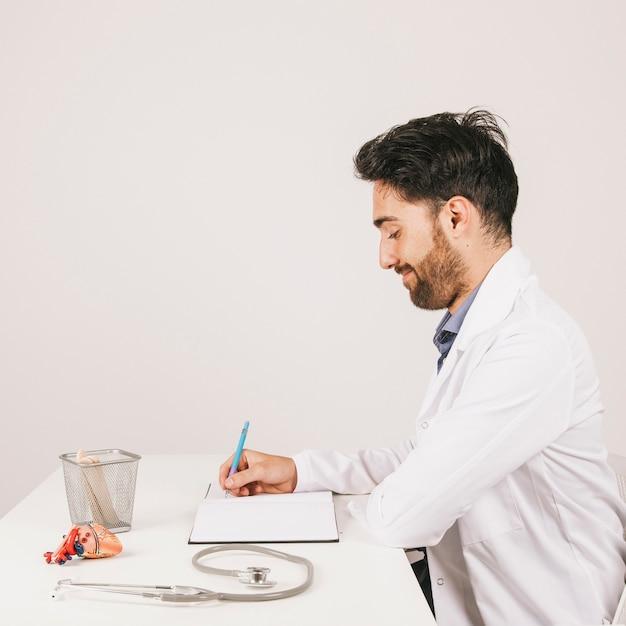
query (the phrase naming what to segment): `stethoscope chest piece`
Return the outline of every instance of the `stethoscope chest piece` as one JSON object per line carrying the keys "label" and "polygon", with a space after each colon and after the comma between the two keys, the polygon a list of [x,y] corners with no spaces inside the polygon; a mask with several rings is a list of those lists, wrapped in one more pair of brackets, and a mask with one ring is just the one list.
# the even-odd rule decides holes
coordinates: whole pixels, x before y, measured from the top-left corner
{"label": "stethoscope chest piece", "polygon": [[270,572],[270,568],[252,566],[238,572],[238,580],[243,584],[255,587],[270,587],[275,585],[276,581],[267,580],[267,577]]}

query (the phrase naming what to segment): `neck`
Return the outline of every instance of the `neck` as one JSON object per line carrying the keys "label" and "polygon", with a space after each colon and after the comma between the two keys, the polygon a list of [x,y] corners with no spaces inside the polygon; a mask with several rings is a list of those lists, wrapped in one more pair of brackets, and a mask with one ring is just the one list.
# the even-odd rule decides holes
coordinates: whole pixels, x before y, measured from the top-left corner
{"label": "neck", "polygon": [[467,270],[462,291],[459,292],[453,302],[448,308],[449,312],[453,314],[457,311],[471,292],[482,282],[493,266],[511,247],[511,242],[509,241],[494,248],[490,247],[482,250],[471,259],[466,259],[467,265]]}

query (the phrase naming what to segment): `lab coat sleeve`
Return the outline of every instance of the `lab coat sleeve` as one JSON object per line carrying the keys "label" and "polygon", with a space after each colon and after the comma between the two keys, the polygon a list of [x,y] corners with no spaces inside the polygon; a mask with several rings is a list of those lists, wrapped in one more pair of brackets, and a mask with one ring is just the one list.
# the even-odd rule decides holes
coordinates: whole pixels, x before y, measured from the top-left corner
{"label": "lab coat sleeve", "polygon": [[351,454],[345,454],[331,450],[304,450],[293,457],[296,465],[297,477],[296,491],[307,491],[328,490],[342,494],[367,494],[388,475],[398,468],[414,447],[414,440],[407,439],[393,447],[372,449],[363,449]]}
{"label": "lab coat sleeve", "polygon": [[459,394],[449,409],[432,416],[413,449],[400,466],[374,489],[367,501],[365,519],[368,530],[386,545],[401,547],[436,545],[450,526],[470,508],[485,492],[558,438],[569,426],[573,407],[574,387],[574,363],[570,348],[559,329],[543,323],[533,322],[506,332],[508,336],[497,338],[466,379]]}

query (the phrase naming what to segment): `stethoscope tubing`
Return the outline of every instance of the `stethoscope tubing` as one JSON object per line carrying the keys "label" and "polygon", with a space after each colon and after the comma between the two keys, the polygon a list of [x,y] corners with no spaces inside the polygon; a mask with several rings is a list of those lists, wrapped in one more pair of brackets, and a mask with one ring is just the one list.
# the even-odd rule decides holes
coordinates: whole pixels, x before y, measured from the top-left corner
{"label": "stethoscope tubing", "polygon": [[312,585],[314,568],[312,562],[305,558],[261,546],[245,544],[232,544],[230,545],[218,545],[206,548],[196,553],[192,558],[192,565],[201,572],[212,574],[238,576],[238,570],[226,570],[203,565],[198,561],[208,555],[224,551],[251,551],[273,556],[277,558],[304,565],[308,571],[305,581],[299,585],[286,590],[249,594],[242,594],[222,592],[215,592],[218,599],[223,600],[244,602],[265,601],[281,599],[291,597],[301,593]]}
{"label": "stethoscope tubing", "polygon": [[291,597],[301,593],[310,587],[313,581],[314,568],[312,562],[306,558],[286,553],[278,550],[250,544],[236,544],[224,545],[220,544],[203,549],[196,553],[192,558],[192,565],[200,571],[210,574],[238,577],[241,570],[234,569],[230,570],[213,567],[200,563],[201,559],[211,554],[227,551],[235,551],[256,552],[303,565],[308,571],[304,582],[292,588],[276,591],[243,594],[223,592],[197,588],[198,593],[182,593],[176,590],[176,586],[161,586],[157,585],[149,586],[125,584],[103,583],[74,583],[69,579],[58,581],[57,586],[76,589],[141,596],[147,598],[155,598],[165,602],[176,603],[198,603],[216,600],[243,602],[250,602],[269,601]]}

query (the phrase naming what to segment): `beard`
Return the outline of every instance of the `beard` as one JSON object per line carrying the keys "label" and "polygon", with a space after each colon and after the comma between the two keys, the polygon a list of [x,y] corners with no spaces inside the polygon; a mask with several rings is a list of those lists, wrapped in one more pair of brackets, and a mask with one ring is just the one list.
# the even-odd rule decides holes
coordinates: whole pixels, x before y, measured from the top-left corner
{"label": "beard", "polygon": [[413,271],[415,284],[409,287],[410,299],[416,307],[428,310],[435,310],[449,307],[460,294],[467,290],[465,279],[467,268],[460,254],[452,248],[438,222],[434,220],[433,246],[424,258],[415,266],[405,265],[395,271],[402,273],[409,269]]}

